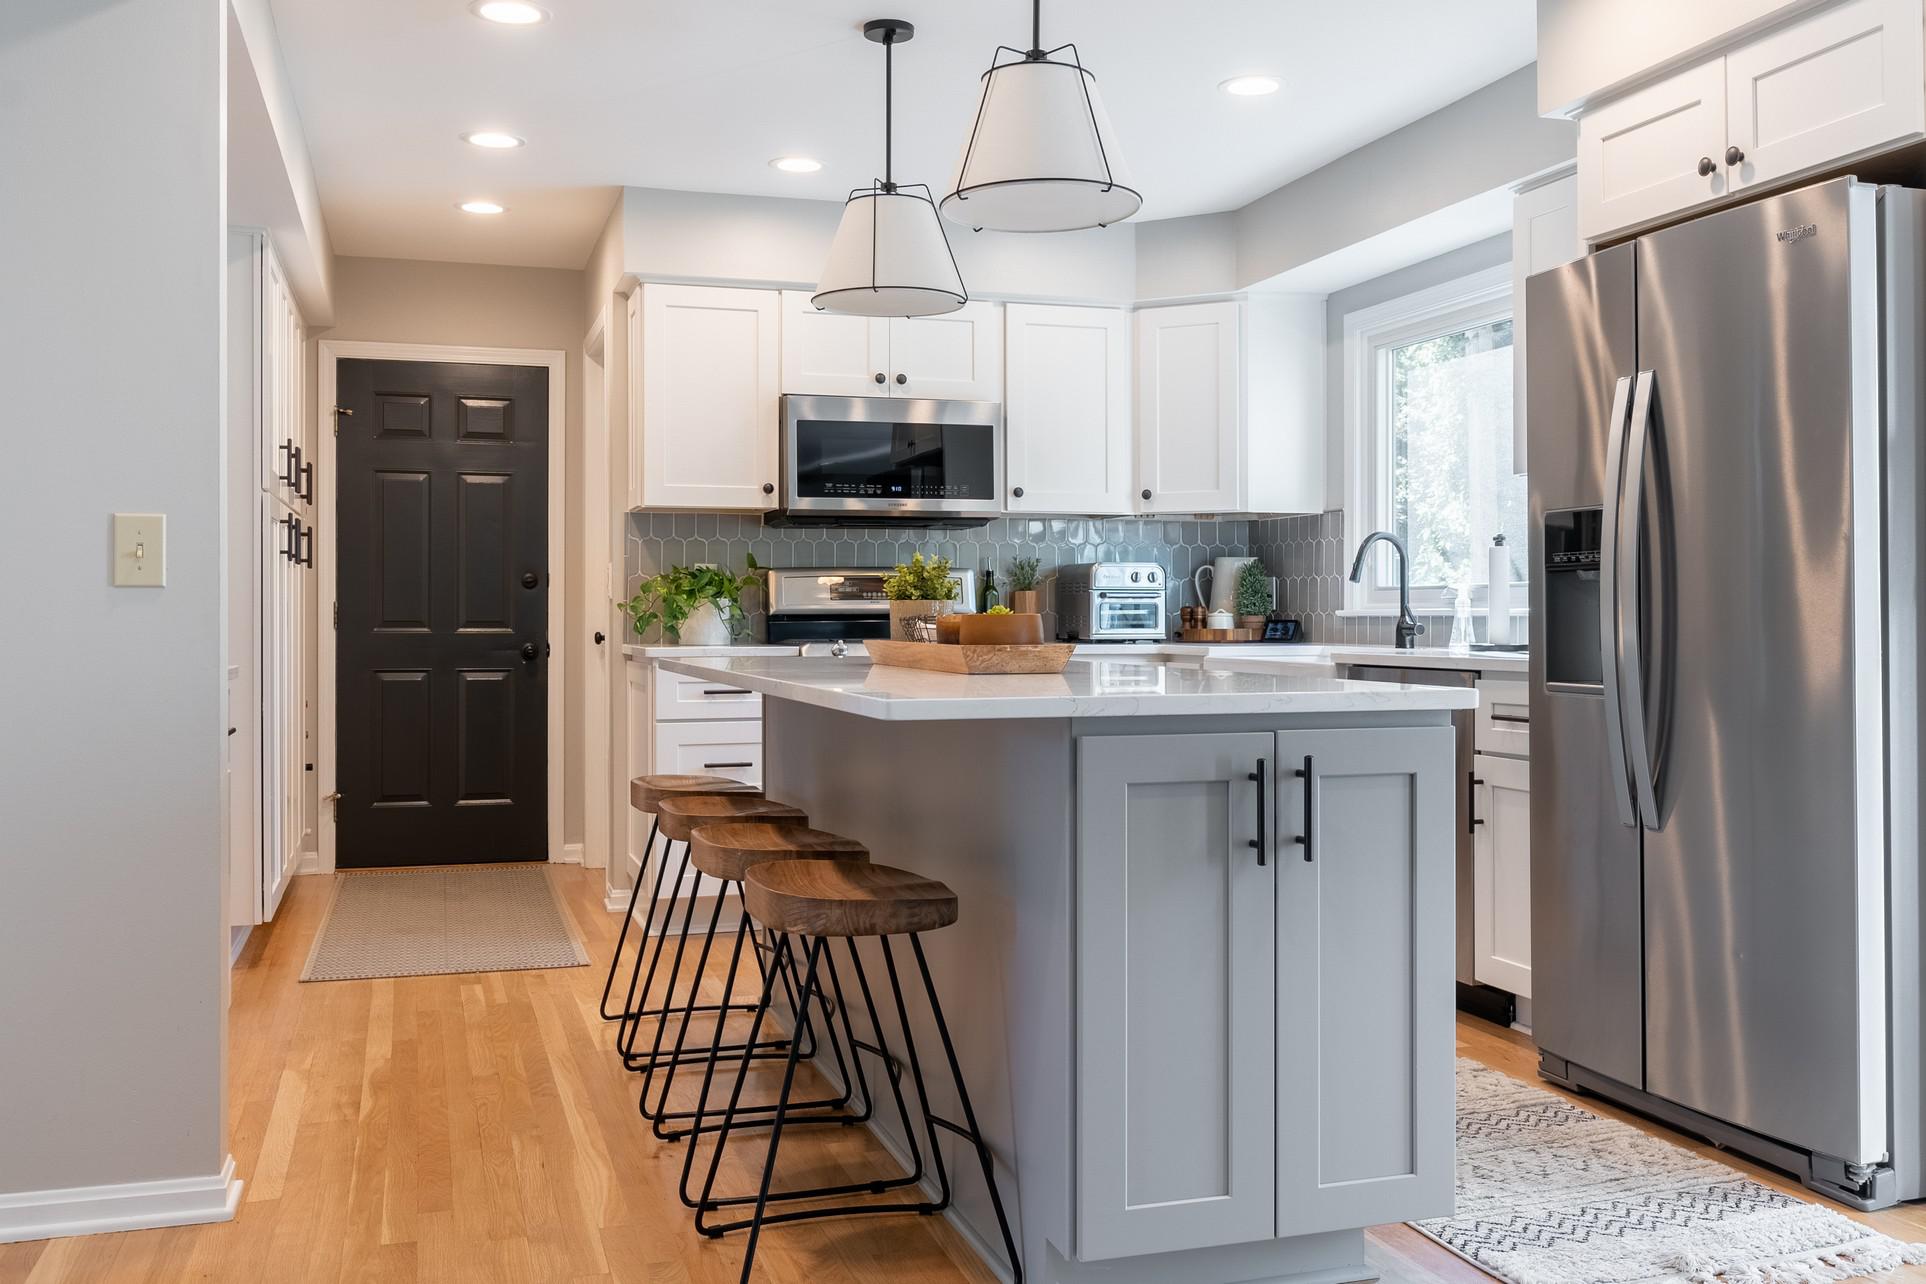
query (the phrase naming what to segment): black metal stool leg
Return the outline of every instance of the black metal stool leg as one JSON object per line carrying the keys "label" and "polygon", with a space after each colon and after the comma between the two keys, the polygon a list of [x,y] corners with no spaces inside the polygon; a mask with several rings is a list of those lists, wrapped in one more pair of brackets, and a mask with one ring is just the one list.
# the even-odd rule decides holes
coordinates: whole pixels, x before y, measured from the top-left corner
{"label": "black metal stool leg", "polygon": [[[769,1137],[769,1142],[758,1195],[745,1249],[741,1281],[746,1284],[751,1278],[757,1241],[766,1211],[775,1164],[787,1113],[787,1104],[797,1068],[800,1040],[792,1040]],[[823,941],[819,938],[809,942],[803,992],[805,1003],[815,982],[817,969],[824,947]],[[719,1159],[723,1140],[719,1136],[716,1153]],[[749,1064],[744,1061],[745,1074]]]}
{"label": "black metal stool leg", "polygon": [[[631,1001],[626,1003],[623,1023],[618,1027],[617,1046],[627,1068],[636,1068],[630,1064],[641,1019],[651,1014],[648,1008],[654,978],[664,949],[675,904],[675,891],[665,901],[660,894],[661,882],[667,871],[674,840],[670,840],[665,847],[658,873],[658,890],[652,901],[650,917],[646,920],[630,985]],[[691,859],[689,846],[685,841],[681,861],[675,876],[675,887],[679,889]],[[661,931],[651,937],[649,930],[654,921],[654,908],[662,906],[663,918]],[[645,955],[649,959],[646,975],[642,975]]]}
{"label": "black metal stool leg", "polygon": [[[635,977],[632,971],[628,995],[621,1009],[615,1013],[608,1012],[608,1002],[618,970],[623,948],[633,920],[633,914],[647,872],[646,868],[638,868],[601,997],[599,1011],[603,1021],[617,1020],[625,1016],[633,999]],[[659,829],[659,817],[652,814],[649,836],[644,852],[652,855]],[[648,917],[653,918],[655,899],[660,890],[661,878],[659,873],[652,893]],[[638,950],[645,948],[647,939],[645,931]]]}
{"label": "black metal stool leg", "polygon": [[[628,1069],[640,1069],[643,1075],[641,1103],[644,1117],[655,1118],[647,1107],[649,1088],[661,1059],[662,1048],[670,1016],[674,1014],[676,988],[693,921],[697,898],[695,889],[691,889],[682,919],[681,929],[677,936],[664,993],[663,1015],[657,1022],[647,1061],[639,1064],[624,1056]],[[689,845],[685,842],[685,868],[688,861]]]}

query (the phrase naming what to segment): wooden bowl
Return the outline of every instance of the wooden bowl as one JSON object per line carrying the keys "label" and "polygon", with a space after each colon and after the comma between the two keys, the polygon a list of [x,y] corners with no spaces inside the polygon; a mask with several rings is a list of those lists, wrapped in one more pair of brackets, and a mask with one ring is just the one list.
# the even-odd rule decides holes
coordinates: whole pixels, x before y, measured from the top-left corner
{"label": "wooden bowl", "polygon": [[938,616],[936,622],[936,641],[941,644],[955,645],[960,643],[962,623],[966,616],[958,614]]}
{"label": "wooden bowl", "polygon": [[1004,615],[970,614],[958,616],[961,629],[960,640],[963,645],[1041,645],[1043,641],[1042,614],[1013,614]]}

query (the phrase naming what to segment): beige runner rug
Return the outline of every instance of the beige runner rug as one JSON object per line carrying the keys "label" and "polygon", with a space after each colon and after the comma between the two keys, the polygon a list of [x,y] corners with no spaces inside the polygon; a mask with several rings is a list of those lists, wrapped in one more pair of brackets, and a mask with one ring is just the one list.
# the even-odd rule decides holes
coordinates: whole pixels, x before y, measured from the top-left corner
{"label": "beige runner rug", "polygon": [[571,928],[544,863],[356,871],[337,874],[333,896],[300,979],[305,982],[584,966],[589,957]]}

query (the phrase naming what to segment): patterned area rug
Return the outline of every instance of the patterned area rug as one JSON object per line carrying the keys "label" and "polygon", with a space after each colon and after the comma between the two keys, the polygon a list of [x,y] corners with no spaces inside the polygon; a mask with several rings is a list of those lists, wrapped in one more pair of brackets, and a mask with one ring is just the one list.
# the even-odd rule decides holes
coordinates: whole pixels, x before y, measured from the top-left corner
{"label": "patterned area rug", "polygon": [[1823,1284],[1926,1262],[1926,1245],[1905,1245],[1824,1206],[1780,1193],[1718,1163],[1469,1060],[1457,1062],[1457,1197],[1454,1217],[1415,1223],[1418,1230],[1487,1271],[1515,1284]]}
{"label": "patterned area rug", "polygon": [[571,930],[544,864],[517,864],[364,871],[337,874],[334,894],[300,980],[322,981],[583,966],[589,958]]}

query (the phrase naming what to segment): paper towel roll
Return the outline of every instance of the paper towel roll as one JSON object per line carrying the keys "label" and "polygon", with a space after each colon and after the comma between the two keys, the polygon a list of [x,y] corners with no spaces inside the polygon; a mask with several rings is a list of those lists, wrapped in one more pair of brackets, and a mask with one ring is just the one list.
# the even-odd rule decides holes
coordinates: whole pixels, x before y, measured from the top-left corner
{"label": "paper towel roll", "polygon": [[1487,641],[1492,644],[1507,645],[1511,642],[1510,595],[1511,588],[1510,569],[1510,550],[1504,545],[1504,535],[1497,535],[1489,551]]}

